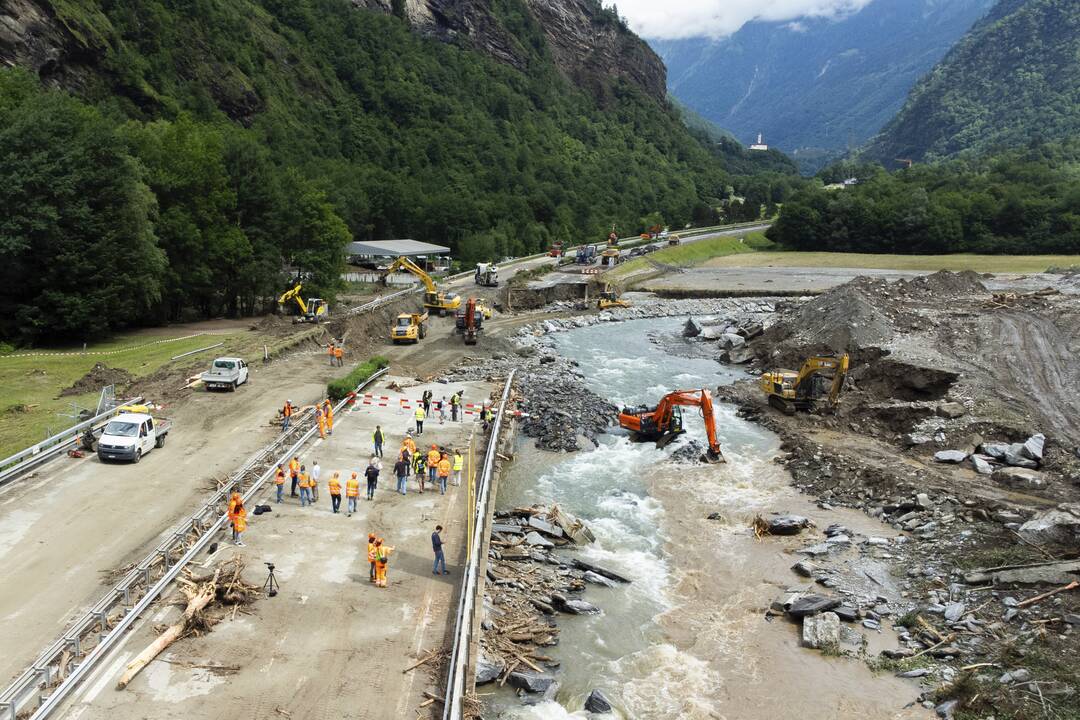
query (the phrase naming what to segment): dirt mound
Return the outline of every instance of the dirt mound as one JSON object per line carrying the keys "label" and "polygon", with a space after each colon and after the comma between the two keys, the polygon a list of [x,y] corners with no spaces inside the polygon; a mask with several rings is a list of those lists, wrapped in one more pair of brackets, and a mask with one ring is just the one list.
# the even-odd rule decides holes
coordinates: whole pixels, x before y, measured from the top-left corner
{"label": "dirt mound", "polygon": [[100,362],[95,364],[94,368],[78,380],[71,386],[61,391],[61,397],[97,392],[107,385],[115,385],[120,389],[130,384],[134,378],[128,371],[116,368],[109,368]]}
{"label": "dirt mound", "polygon": [[989,291],[981,281],[979,275],[972,271],[954,272],[943,270],[932,274],[907,280],[899,280],[893,285],[898,293],[905,296],[918,299],[933,298],[954,298],[979,294],[985,294]]}

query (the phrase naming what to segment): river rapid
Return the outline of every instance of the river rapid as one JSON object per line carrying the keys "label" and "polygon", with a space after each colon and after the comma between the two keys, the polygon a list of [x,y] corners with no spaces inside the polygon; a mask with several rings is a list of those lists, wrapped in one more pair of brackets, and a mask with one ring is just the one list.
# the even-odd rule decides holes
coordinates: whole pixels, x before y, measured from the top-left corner
{"label": "river rapid", "polygon": [[[789,510],[813,518],[819,527],[838,521],[858,531],[882,533],[883,527],[859,513],[834,510],[824,511],[789,487],[787,473],[773,462],[780,445],[774,434],[737,417],[732,406],[716,405],[716,427],[727,461],[726,465],[681,464],[670,461],[671,452],[689,439],[706,440],[701,417],[692,407],[683,411],[688,434],[662,451],[616,432],[602,437],[598,448],[569,455],[535,450],[532,439],[518,438],[515,461],[501,480],[497,500],[499,510],[525,504],[555,502],[588,522],[598,541],[578,551],[583,558],[634,578],[630,586],[588,589],[584,597],[604,609],[599,616],[560,616],[560,644],[549,653],[563,664],[555,674],[561,685],[556,700],[523,707],[509,689],[480,688],[491,716],[535,720],[589,716],[582,709],[587,694],[600,687],[617,708],[616,717],[662,719],[839,718],[927,718],[925,709],[909,706],[919,692],[915,686],[889,676],[875,676],[859,659],[830,657],[799,647],[798,627],[781,618],[766,622],[765,609],[788,589],[808,589],[808,584],[788,569],[800,557],[790,553],[802,544],[796,537],[755,540],[748,526],[755,514]],[[578,362],[592,390],[619,406],[652,403],[673,389],[714,388],[746,376],[695,351],[679,337],[671,318],[603,324],[554,335],[559,353]],[[887,644],[884,637],[867,637],[868,649]],[[720,513],[721,520],[706,520],[709,513]],[[658,343],[649,339],[671,332]]]}

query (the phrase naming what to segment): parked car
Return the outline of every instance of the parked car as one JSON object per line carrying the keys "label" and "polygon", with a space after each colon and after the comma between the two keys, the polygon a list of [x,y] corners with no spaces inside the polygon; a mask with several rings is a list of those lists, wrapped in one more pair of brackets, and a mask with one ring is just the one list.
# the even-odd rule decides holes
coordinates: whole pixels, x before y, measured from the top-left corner
{"label": "parked car", "polygon": [[249,378],[249,370],[248,365],[243,359],[232,357],[224,357],[215,359],[210,370],[201,374],[200,378],[208,390],[217,389],[223,389],[231,391],[235,391],[238,386],[247,382]]}
{"label": "parked car", "polygon": [[145,406],[121,408],[121,412],[107,423],[98,441],[97,452],[100,460],[126,460],[137,463],[141,460],[142,456],[165,445],[166,437],[171,427],[171,421],[162,418],[154,419]]}

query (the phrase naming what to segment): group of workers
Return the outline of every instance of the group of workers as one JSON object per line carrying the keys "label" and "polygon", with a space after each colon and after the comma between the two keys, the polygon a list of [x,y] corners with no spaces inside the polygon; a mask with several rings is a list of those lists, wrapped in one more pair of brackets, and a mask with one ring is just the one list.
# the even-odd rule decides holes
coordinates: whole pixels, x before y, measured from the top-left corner
{"label": "group of workers", "polygon": [[[321,439],[325,439],[329,435],[333,434],[334,413],[331,399],[327,398],[315,405],[315,417]],[[287,431],[291,424],[291,419],[297,409],[290,400],[286,400],[285,404],[280,412],[282,419],[282,432]]]}
{"label": "group of workers", "polygon": [[410,474],[415,474],[420,494],[424,493],[426,488],[425,480],[434,486],[437,480],[440,490],[440,494],[444,494],[452,477],[454,486],[460,485],[464,462],[464,458],[460,449],[445,449],[434,443],[426,453],[420,451],[411,433],[406,433],[398,454],[394,469],[397,480],[397,491],[404,496],[407,492],[407,481]]}
{"label": "group of workers", "polygon": [[328,352],[330,364],[333,367],[343,367],[343,354],[344,350],[343,345],[335,343],[332,339],[328,346]]}

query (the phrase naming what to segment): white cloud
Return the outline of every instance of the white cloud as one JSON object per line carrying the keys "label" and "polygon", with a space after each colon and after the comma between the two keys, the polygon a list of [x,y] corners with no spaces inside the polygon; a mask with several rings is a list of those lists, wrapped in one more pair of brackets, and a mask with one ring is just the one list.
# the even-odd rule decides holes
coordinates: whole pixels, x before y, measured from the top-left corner
{"label": "white cloud", "polygon": [[734,33],[746,23],[753,20],[783,22],[808,17],[834,17],[857,11],[869,4],[872,0],[615,0],[604,0],[605,6],[617,5],[619,13],[627,19],[635,32],[648,38],[669,39],[692,37],[722,37]]}

